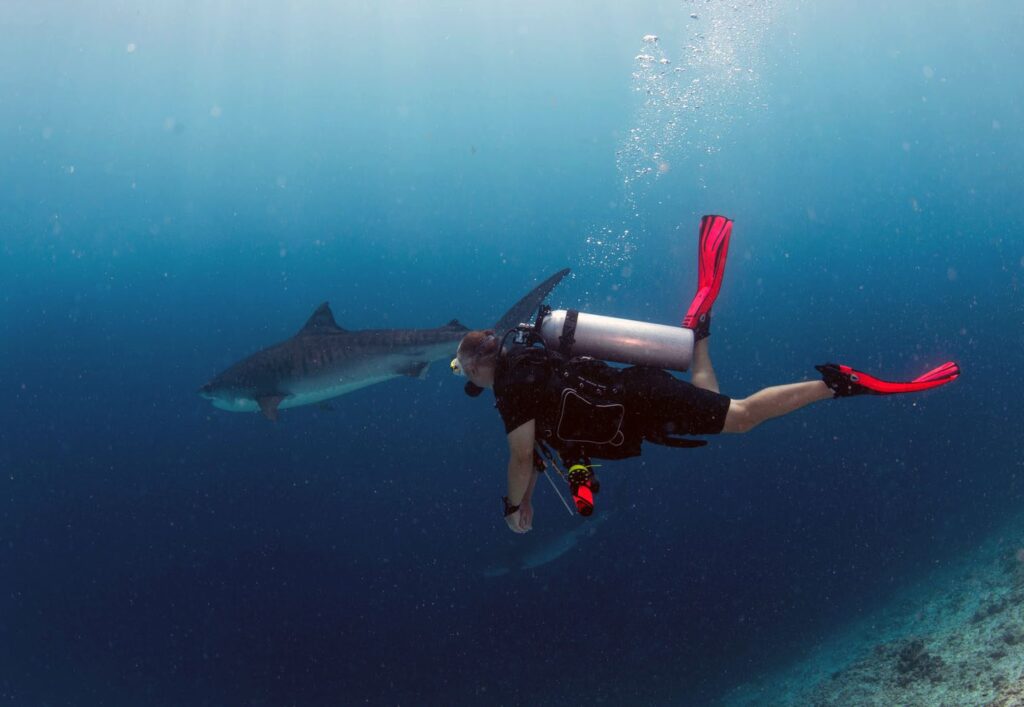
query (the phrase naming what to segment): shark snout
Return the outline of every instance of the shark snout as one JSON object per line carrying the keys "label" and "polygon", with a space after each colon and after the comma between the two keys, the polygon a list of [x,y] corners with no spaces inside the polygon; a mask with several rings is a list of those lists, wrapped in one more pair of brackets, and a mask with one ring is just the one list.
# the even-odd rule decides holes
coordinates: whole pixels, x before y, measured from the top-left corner
{"label": "shark snout", "polygon": [[213,387],[212,383],[207,383],[199,388],[197,392],[200,396],[204,398],[209,399],[213,398]]}

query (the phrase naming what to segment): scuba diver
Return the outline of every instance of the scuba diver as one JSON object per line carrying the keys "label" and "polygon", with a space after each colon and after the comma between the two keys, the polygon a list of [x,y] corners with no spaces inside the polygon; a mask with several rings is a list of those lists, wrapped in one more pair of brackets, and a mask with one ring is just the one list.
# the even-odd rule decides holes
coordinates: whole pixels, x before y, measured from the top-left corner
{"label": "scuba diver", "polygon": [[[451,370],[467,377],[466,392],[473,397],[493,387],[496,405],[504,424],[509,447],[504,517],[509,529],[520,534],[532,530],[533,510],[531,500],[538,475],[550,466],[567,480],[578,513],[590,516],[599,483],[593,472],[592,459],[620,459],[640,455],[643,441],[675,447],[698,447],[707,443],[686,436],[747,432],[764,422],[825,399],[868,394],[883,395],[921,391],[951,382],[961,373],[956,363],[948,362],[909,382],[885,381],[842,364],[828,363],[816,366],[823,379],[767,387],[743,399],[721,395],[709,352],[711,310],[721,286],[733,224],[726,216],[703,216],[699,233],[698,288],[680,328],[542,307],[535,322],[506,331],[472,330],[461,341]],[[667,372],[691,370],[690,383]],[[629,364],[626,368],[610,366],[606,361]]]}

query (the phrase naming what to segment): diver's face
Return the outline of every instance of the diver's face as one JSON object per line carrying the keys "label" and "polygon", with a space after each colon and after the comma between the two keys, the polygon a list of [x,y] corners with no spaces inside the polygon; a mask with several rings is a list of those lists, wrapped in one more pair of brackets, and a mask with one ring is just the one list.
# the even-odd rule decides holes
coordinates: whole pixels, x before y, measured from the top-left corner
{"label": "diver's face", "polygon": [[468,357],[466,359],[460,358],[459,363],[466,376],[470,381],[478,386],[485,388],[491,388],[494,382],[495,366],[478,360],[474,358]]}

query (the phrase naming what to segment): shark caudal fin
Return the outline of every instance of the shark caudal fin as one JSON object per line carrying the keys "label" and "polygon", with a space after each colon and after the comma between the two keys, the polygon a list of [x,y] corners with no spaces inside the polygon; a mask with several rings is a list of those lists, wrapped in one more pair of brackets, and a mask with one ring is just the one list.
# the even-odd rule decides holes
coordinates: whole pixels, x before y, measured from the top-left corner
{"label": "shark caudal fin", "polygon": [[493,327],[496,335],[500,338],[508,331],[529,320],[548,295],[570,271],[568,267],[557,272],[538,285],[508,310]]}

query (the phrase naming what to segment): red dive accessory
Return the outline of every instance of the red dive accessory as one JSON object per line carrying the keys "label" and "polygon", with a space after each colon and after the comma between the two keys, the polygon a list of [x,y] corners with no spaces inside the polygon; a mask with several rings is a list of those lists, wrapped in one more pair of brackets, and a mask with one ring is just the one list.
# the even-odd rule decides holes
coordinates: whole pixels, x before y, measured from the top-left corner
{"label": "red dive accessory", "polygon": [[947,362],[908,382],[892,382],[883,380],[840,364],[829,363],[816,366],[826,384],[833,392],[835,397],[845,397],[864,394],[883,395],[915,392],[937,387],[955,380],[960,374],[959,366],[954,362]]}
{"label": "red dive accessory", "polygon": [[733,221],[721,215],[704,215],[701,221],[698,257],[698,289],[682,322],[682,327],[694,330],[697,341],[709,336],[710,311],[719,293],[722,283],[732,229]]}
{"label": "red dive accessory", "polygon": [[568,471],[567,478],[575,505],[580,515],[587,516],[592,515],[594,508],[594,494],[600,491],[600,483],[594,475],[592,467],[582,464],[573,464]]}

